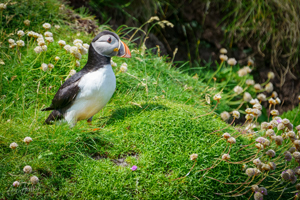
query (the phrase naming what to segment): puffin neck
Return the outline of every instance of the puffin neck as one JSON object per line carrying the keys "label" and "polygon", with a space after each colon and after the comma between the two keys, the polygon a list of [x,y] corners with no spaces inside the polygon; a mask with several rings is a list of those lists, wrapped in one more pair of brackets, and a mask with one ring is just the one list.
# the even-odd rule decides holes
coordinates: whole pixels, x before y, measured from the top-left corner
{"label": "puffin neck", "polygon": [[87,63],[83,69],[90,71],[93,71],[103,67],[103,66],[111,63],[111,59],[110,57],[106,57],[99,54],[95,51],[92,45],[90,45],[89,50],[88,56],[88,60]]}

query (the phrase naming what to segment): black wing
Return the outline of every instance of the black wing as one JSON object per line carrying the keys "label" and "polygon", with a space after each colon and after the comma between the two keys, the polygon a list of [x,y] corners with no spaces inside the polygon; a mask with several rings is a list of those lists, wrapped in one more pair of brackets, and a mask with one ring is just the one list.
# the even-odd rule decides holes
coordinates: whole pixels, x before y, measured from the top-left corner
{"label": "black wing", "polygon": [[78,85],[79,81],[83,74],[82,70],[68,79],[66,81],[59,89],[55,95],[52,101],[52,104],[48,107],[41,110],[44,111],[61,109],[67,106],[72,103],[72,102],[76,97],[80,89]]}

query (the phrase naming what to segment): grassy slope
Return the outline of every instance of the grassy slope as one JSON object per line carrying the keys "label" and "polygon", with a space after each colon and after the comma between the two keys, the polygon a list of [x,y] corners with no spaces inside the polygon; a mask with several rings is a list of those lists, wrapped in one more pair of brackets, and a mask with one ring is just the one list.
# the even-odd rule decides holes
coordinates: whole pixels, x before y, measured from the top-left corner
{"label": "grassy slope", "polygon": [[[104,199],[139,199],[187,199],[197,197],[201,199],[224,199],[214,194],[216,192],[226,192],[234,188],[206,178],[201,179],[204,173],[197,171],[211,166],[228,146],[224,141],[219,141],[219,137],[208,133],[227,126],[217,116],[211,115],[195,119],[191,118],[208,112],[211,108],[206,106],[203,99],[203,93],[214,94],[218,91],[204,89],[206,85],[183,73],[169,68],[169,64],[162,58],[149,54],[143,56],[138,53],[132,53],[132,59],[114,58],[119,67],[123,61],[128,63],[128,73],[118,73],[119,68],[113,68],[117,75],[117,89],[112,99],[106,107],[94,117],[93,125],[89,126],[85,121],[81,121],[71,130],[67,124],[48,126],[42,125],[48,113],[39,110],[49,104],[51,99],[73,66],[73,57],[58,47],[57,40],[64,39],[69,45],[76,37],[89,44],[93,36],[72,29],[61,20],[58,8],[59,4],[56,0],[52,0],[47,3],[31,4],[19,4],[11,6],[4,12],[22,14],[18,19],[14,18],[10,24],[4,29],[6,33],[0,37],[3,42],[1,56],[6,64],[2,69],[2,94],[7,96],[1,98],[0,147],[0,190],[1,198],[15,198],[19,197],[35,199],[48,198],[71,199],[69,198]],[[55,42],[48,46],[48,51],[37,57],[33,50],[36,45],[27,41],[27,36],[22,37],[29,45],[21,49],[22,55],[21,62],[16,59],[15,50],[7,49],[7,34],[17,29],[30,30],[43,33],[41,25],[45,22],[62,25],[60,30],[51,29]],[[246,179],[239,165],[231,166],[223,162],[207,174],[223,181],[232,182],[242,177]],[[36,187],[28,184],[29,176],[21,171],[26,164],[32,166],[34,175],[39,176],[40,182]],[[175,181],[172,180],[186,175],[194,163],[188,159],[191,153],[198,153],[199,157],[195,168],[187,178]],[[44,63],[54,63],[55,55],[61,58],[52,71],[44,72],[38,68]],[[119,158],[126,158],[127,167],[118,166],[112,161]],[[33,137],[33,141],[28,147],[21,141],[27,136]],[[8,148],[11,142],[16,142],[20,145],[15,152]],[[23,22],[28,16],[32,23],[31,28],[24,27]],[[22,182],[21,187],[15,189],[10,185],[16,180]],[[129,169],[134,164],[139,168],[134,172]],[[80,61],[82,66],[86,63],[87,55]],[[233,156],[232,161],[241,160],[241,156]],[[233,146],[235,150],[242,142],[238,137],[238,145]],[[44,8],[43,13],[35,12]],[[18,75],[12,82],[11,77]],[[130,49],[136,48],[132,43]],[[186,90],[186,86],[194,88]],[[218,141],[217,145],[211,146]]]}

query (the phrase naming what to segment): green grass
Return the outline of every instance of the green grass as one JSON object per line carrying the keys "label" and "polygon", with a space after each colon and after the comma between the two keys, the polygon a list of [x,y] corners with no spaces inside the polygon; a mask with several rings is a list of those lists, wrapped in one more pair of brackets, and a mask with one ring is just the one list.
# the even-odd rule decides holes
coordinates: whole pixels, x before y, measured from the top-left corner
{"label": "green grass", "polygon": [[[231,73],[232,68],[224,68],[216,75],[219,80],[210,87],[206,85],[205,79],[195,80],[187,73],[171,68],[165,57],[159,57],[148,52],[144,55],[140,54],[140,49],[130,42],[129,47],[133,51],[131,59],[113,58],[119,66],[114,68],[117,80],[117,88],[112,98],[105,108],[95,115],[91,126],[84,121],[79,121],[74,128],[70,129],[68,124],[42,125],[49,112],[40,112],[41,108],[50,105],[51,100],[71,69],[80,70],[87,60],[87,54],[80,60],[81,68],[74,68],[74,58],[57,44],[58,40],[63,39],[70,45],[74,39],[80,39],[89,44],[94,36],[79,31],[65,24],[69,24],[73,21],[64,21],[65,13],[57,15],[59,3],[55,0],[42,3],[26,5],[35,7],[36,12],[17,18],[11,23],[4,25],[0,37],[3,42],[0,53],[5,65],[1,65],[0,134],[0,197],[4,199],[153,199],[224,199],[225,197],[214,193],[224,193],[234,190],[237,186],[223,183],[244,182],[248,176],[241,170],[242,164],[233,165],[226,162],[220,162],[218,166],[208,171],[200,171],[214,165],[223,153],[228,152],[229,146],[219,135],[210,133],[228,126],[214,113],[195,119],[193,118],[211,112],[211,106],[205,102],[205,95],[212,96],[223,88],[227,95],[238,82],[243,82],[245,78],[239,79],[236,74]],[[48,51],[37,55],[33,50],[37,44],[26,36],[22,37],[27,45],[20,49],[21,59],[16,56],[16,49],[8,49],[7,38],[17,39],[16,35],[7,35],[17,31],[16,27],[31,15],[40,16],[39,7],[43,7],[47,21],[43,21],[44,18],[29,18],[33,21],[31,27],[26,29],[43,33],[42,23],[61,24],[61,29],[57,30],[51,27],[55,42],[48,45]],[[246,150],[236,153],[241,146],[254,140],[238,136],[236,145],[232,145],[230,161],[235,162],[245,159],[254,154],[251,150]],[[16,8],[25,13],[26,3],[20,10],[18,5],[13,5],[3,12],[4,16],[10,15]],[[55,63],[54,69],[45,72],[40,69],[42,63]],[[188,176],[183,178],[190,170],[195,162],[188,158],[193,152],[199,155],[194,168]],[[128,73],[119,73],[119,67],[125,61],[128,65]],[[41,180],[35,186],[30,184],[29,179],[34,174]],[[33,169],[32,175],[23,174],[24,165],[30,165]],[[124,158],[128,166],[118,166],[114,160]],[[280,191],[270,191],[269,199],[280,196]],[[32,137],[33,141],[27,146],[22,140],[27,136]],[[13,141],[19,144],[15,151],[8,147]],[[12,183],[17,180],[21,182],[21,187],[13,188]],[[220,110],[226,110],[231,108],[222,101]],[[231,126],[223,131],[238,132]],[[139,168],[135,172],[130,169],[134,164]],[[61,58],[56,64],[54,60],[56,55]],[[249,197],[248,194],[237,198],[244,199]],[[269,184],[274,179],[268,177]],[[212,176],[220,181],[211,180]],[[99,29],[108,28],[101,25]]]}

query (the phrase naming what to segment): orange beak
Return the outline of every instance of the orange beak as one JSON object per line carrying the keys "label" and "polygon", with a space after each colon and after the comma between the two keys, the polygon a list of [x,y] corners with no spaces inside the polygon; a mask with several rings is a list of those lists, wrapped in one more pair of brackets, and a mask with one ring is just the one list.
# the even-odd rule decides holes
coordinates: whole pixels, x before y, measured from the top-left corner
{"label": "orange beak", "polygon": [[122,41],[121,42],[121,43],[119,51],[117,56],[127,58],[131,58],[131,53],[127,45]]}

